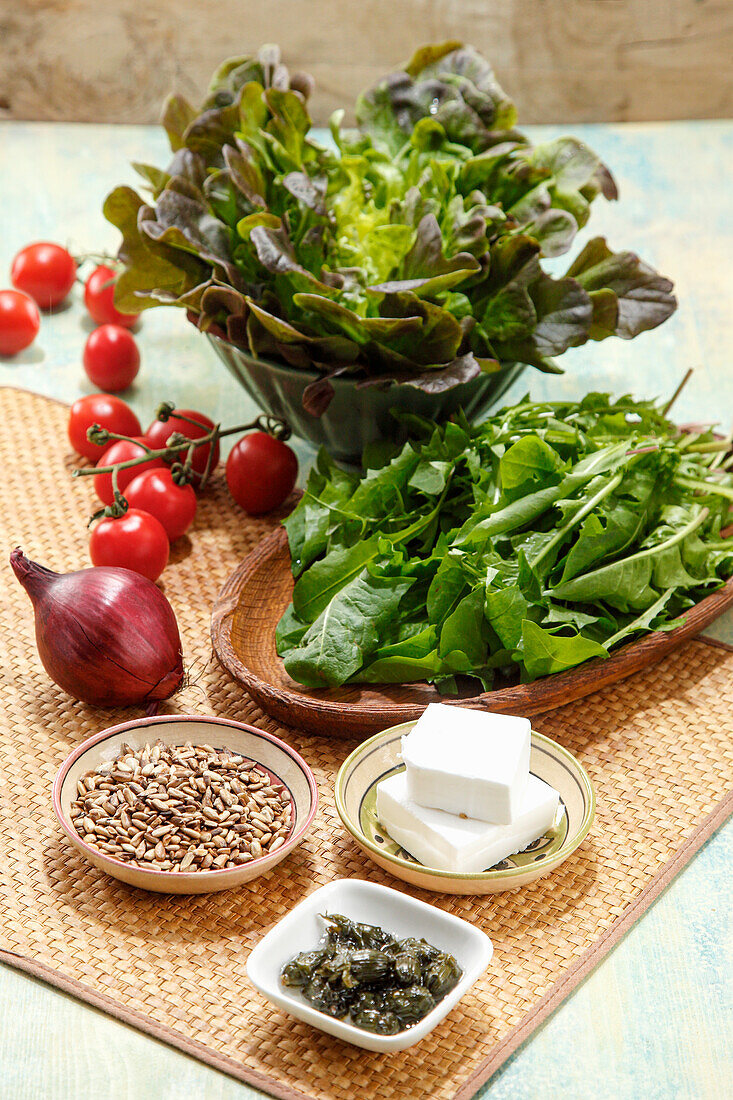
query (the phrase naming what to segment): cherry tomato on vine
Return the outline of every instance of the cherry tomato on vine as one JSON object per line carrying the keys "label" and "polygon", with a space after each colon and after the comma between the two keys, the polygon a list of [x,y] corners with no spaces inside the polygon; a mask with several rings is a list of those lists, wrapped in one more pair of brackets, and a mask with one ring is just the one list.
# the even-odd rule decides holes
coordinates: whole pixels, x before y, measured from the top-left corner
{"label": "cherry tomato on vine", "polygon": [[[145,433],[145,440],[152,449],[164,448],[168,439],[175,431],[192,439],[197,439],[207,434],[214,426],[214,422],[207,416],[194,410],[182,409],[175,411],[197,422],[200,427],[173,415],[166,421],[154,420]],[[193,454],[192,469],[200,477],[205,471],[211,444],[196,448]],[[212,472],[218,463],[220,454],[219,445],[217,441],[211,465]],[[185,451],[178,456],[182,463],[185,459],[186,455]]]}
{"label": "cherry tomato on vine", "polygon": [[123,567],[134,571],[155,582],[163,571],[169,559],[169,542],[165,531],[157,519],[148,513],[135,509],[130,509],[120,518],[103,518],[92,529],[89,544],[90,555],[93,565]]}
{"label": "cherry tomato on vine", "polygon": [[84,349],[83,358],[84,369],[92,382],[101,389],[113,393],[127,389],[138,374],[140,363],[140,354],[132,334],[124,327],[114,324],[103,324],[89,335]]}
{"label": "cherry tomato on vine", "polygon": [[[119,440],[111,444],[104,452],[99,461],[98,465],[103,467],[126,461],[143,456],[145,452],[139,443]],[[118,471],[118,488],[123,494],[132,480],[147,470],[164,467],[163,460],[156,458],[132,467],[126,468]],[[95,492],[104,504],[111,504],[114,498],[111,473],[100,473],[93,476]]]}
{"label": "cherry tomato on vine", "polygon": [[126,314],[119,311],[114,304],[114,284],[117,273],[111,268],[101,264],[88,277],[85,284],[84,298],[85,304],[93,320],[99,325],[110,323],[130,328],[138,320],[139,314]]}
{"label": "cherry tomato on vine", "polygon": [[27,295],[17,290],[0,290],[0,355],[10,356],[16,354],[30,345],[36,337],[40,327],[40,315],[35,302]]}
{"label": "cherry tomato on vine", "polygon": [[49,309],[60,304],[68,295],[75,281],[77,268],[73,256],[64,248],[57,244],[49,242],[36,242],[20,250],[14,258],[11,269],[11,279],[15,287],[30,296],[41,309]]}
{"label": "cherry tomato on vine", "polygon": [[114,434],[130,436],[141,436],[141,428],[138,418],[125,402],[115,396],[95,393],[87,395],[76,400],[71,407],[68,428],[68,434],[71,445],[77,453],[94,462],[109,448],[110,444],[100,445],[90,442],[87,438],[87,430],[95,423]]}
{"label": "cherry tomato on vine", "polygon": [[253,432],[241,439],[230,452],[226,467],[226,478],[231,493],[235,500],[248,514],[255,515],[266,513],[280,506],[290,494],[297,480],[298,462],[295,453],[286,443],[264,432]]}
{"label": "cherry tomato on vine", "polygon": [[165,530],[168,538],[172,542],[186,532],[192,524],[197,509],[197,500],[195,492],[190,484],[179,485],[174,481],[170,468],[147,470],[133,479],[125,490],[125,496],[131,508],[148,513],[156,518]]}

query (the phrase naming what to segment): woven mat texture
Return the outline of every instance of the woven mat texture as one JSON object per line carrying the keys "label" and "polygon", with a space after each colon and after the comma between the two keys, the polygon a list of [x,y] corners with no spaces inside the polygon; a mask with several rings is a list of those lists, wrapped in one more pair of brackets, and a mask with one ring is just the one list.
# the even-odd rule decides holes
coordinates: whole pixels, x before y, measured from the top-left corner
{"label": "woven mat texture", "polygon": [[[165,710],[229,716],[277,732],[297,748],[315,770],[322,802],[314,827],[302,845],[274,871],[239,890],[190,898],[148,894],[118,883],[90,866],[67,844],[54,819],[50,795],[53,777],[66,755],[86,737],[135,713],[97,710],[69,700],[49,681],[36,655],[30,602],[4,565],[0,625],[0,760],[3,782],[0,792],[0,948],[47,967],[51,980],[71,979],[79,996],[103,995],[112,1011],[135,1013],[137,1023],[279,1096],[319,1098],[452,1098],[478,1087],[486,1060],[578,959],[618,921],[711,812],[733,778],[733,653],[698,640],[649,671],[536,720],[535,727],[576,753],[590,773],[599,798],[596,823],[580,850],[554,874],[518,891],[478,898],[413,893],[482,927],[492,938],[496,951],[489,971],[431,1036],[410,1051],[388,1057],[358,1050],[298,1023],[266,1003],[245,980],[244,961],[251,947],[289,908],[315,888],[339,876],[366,877],[398,888],[402,885],[370,864],[341,829],[333,801],[333,777],[353,745],[280,729],[260,713],[210,658],[209,611],[225,578],[275,521],[248,519],[230,503],[220,476],[202,498],[190,541],[183,539],[162,579],[178,616],[192,682]],[[19,544],[29,556],[62,572],[88,563],[85,522],[94,498],[89,480],[70,480],[65,407],[23,391],[0,390],[2,553]]]}

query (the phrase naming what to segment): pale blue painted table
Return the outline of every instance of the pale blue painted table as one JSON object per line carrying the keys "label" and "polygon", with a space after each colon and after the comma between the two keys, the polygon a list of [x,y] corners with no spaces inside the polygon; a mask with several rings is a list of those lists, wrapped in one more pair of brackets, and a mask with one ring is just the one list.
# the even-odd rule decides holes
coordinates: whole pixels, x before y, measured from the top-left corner
{"label": "pale blue painted table", "polygon": [[[650,1100],[718,1098],[733,1093],[733,1030],[731,1018],[733,958],[730,912],[733,825],[727,825],[705,847],[658,902],[574,994],[478,1094],[488,1100]],[[617,341],[575,350],[562,359],[568,373],[560,379],[528,373],[512,396],[529,386],[533,396],[578,395],[592,388],[643,395],[670,394],[688,365],[696,370],[675,411],[681,420],[718,418],[726,428],[733,417],[731,254],[733,239],[728,193],[733,149],[733,123],[707,122],[654,125],[573,127],[609,162],[620,182],[622,201],[615,206],[596,204],[591,225],[617,248],[631,246],[676,282],[681,308],[662,329],[629,343]],[[81,1095],[110,1100],[179,1100],[186,1096],[216,1100],[247,1100],[260,1094],[16,971],[0,966],[0,1100],[72,1100]],[[0,286],[7,285],[9,262],[17,249],[35,238],[67,242],[77,251],[114,250],[117,238],[100,213],[102,198],[115,183],[134,181],[129,160],[163,162],[163,135],[156,128],[4,123],[0,127]],[[138,337],[144,363],[136,386],[126,396],[145,422],[159,401],[169,397],[231,423],[251,416],[252,405],[176,310],[147,313]],[[77,291],[70,309],[44,321],[37,343],[12,361],[0,361],[0,383],[20,386],[69,401],[91,389],[81,369],[81,350],[88,330]],[[733,616],[729,615],[711,633],[733,642]],[[536,136],[563,132],[546,126]],[[299,447],[301,460],[310,459],[308,448]]]}

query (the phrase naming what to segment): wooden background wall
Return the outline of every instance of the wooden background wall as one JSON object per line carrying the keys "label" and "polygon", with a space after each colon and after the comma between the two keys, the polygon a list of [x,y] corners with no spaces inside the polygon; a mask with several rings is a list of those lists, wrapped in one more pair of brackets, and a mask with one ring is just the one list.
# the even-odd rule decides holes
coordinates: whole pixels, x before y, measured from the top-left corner
{"label": "wooden background wall", "polygon": [[407,58],[418,44],[458,37],[479,47],[492,61],[502,83],[518,104],[522,122],[657,119],[730,116],[733,112],[733,3],[729,0],[0,0],[0,117],[146,123],[157,119],[162,98],[174,87],[195,98],[216,65],[228,55],[251,52],[264,42],[279,41],[289,67],[310,70],[319,86],[311,107],[316,121],[323,122],[335,107],[352,102],[356,92]]}

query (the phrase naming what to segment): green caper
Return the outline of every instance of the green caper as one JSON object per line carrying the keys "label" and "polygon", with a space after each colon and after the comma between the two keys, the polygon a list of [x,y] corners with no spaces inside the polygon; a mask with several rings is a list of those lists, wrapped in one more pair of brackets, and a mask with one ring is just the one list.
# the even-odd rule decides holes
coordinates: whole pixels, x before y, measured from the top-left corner
{"label": "green caper", "polygon": [[316,975],[303,989],[303,996],[318,1010],[337,1018],[344,1018],[348,1013],[353,997],[349,990],[335,990],[323,979]]}
{"label": "green caper", "polygon": [[292,987],[301,987],[308,983],[317,967],[322,963],[326,954],[323,949],[301,953],[283,967],[281,974],[281,978],[284,985]]}
{"label": "green caper", "polygon": [[385,1004],[385,999],[389,994],[382,991],[377,991],[367,990],[358,993],[352,1007],[352,1016],[359,1012],[366,1010],[373,1010],[380,1011],[384,1010]]}
{"label": "green caper", "polygon": [[356,1026],[364,1030],[383,1035],[392,1035],[402,1030],[399,1019],[392,1013],[366,1009],[353,1015],[353,1021]]}
{"label": "green caper", "polygon": [[351,987],[368,983],[383,983],[392,972],[393,960],[383,952],[369,949],[358,949],[350,953],[348,968],[350,973],[349,980],[345,979],[344,984]]}
{"label": "green caper", "polygon": [[416,957],[422,965],[431,963],[441,957],[443,953],[437,948],[430,944],[424,939],[418,939],[411,937],[399,942],[398,947],[400,952],[410,954]]}
{"label": "green caper", "polygon": [[422,986],[416,985],[409,988],[389,991],[384,995],[383,1007],[396,1015],[403,1027],[410,1026],[416,1023],[435,1007],[436,1002],[431,993]]}
{"label": "green caper", "polygon": [[350,987],[353,983],[348,982],[349,974],[349,966],[352,953],[349,948],[341,946],[332,949],[330,953],[324,953],[326,956],[318,969],[318,973],[330,984],[343,987]]}
{"label": "green caper", "polygon": [[456,986],[461,976],[462,972],[453,956],[446,954],[434,962],[427,971],[426,978],[427,987],[436,1000],[440,1000]]}
{"label": "green caper", "polygon": [[330,925],[327,934],[329,941],[340,946],[347,944],[359,948],[380,949],[395,942],[395,938],[380,927],[352,921],[340,914],[328,914],[323,917]]}
{"label": "green caper", "polygon": [[392,945],[396,942],[394,937],[389,933],[377,926],[361,925],[363,939],[365,947],[377,950],[384,950]]}
{"label": "green caper", "polygon": [[344,916],[339,914],[322,914],[322,918],[327,922],[327,943],[333,947],[348,946],[362,946],[357,924]]}
{"label": "green caper", "polygon": [[403,952],[395,956],[394,961],[394,967],[396,976],[399,982],[405,985],[412,985],[420,981],[422,971],[422,967],[418,955],[413,952]]}

